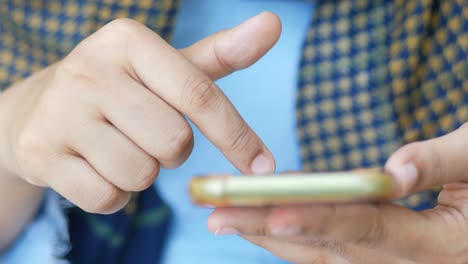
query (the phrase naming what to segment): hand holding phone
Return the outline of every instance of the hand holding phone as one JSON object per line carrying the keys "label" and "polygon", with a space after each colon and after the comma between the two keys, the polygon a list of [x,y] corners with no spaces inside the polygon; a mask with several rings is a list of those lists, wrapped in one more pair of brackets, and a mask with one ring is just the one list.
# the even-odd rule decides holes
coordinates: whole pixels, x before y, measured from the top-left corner
{"label": "hand holding phone", "polygon": [[392,176],[379,169],[368,169],[344,172],[310,173],[300,173],[276,175],[248,176],[222,176],[216,175],[196,177],[192,179],[189,186],[191,198],[195,204],[206,206],[222,207],[284,205],[293,204],[324,203],[334,203],[383,200],[390,198],[393,191],[394,185]]}

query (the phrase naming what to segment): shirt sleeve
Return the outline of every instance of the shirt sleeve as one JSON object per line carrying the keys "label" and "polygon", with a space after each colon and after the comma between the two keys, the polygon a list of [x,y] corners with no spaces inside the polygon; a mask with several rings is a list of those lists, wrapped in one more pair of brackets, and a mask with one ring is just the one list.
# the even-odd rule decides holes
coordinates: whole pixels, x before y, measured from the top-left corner
{"label": "shirt sleeve", "polygon": [[70,204],[62,199],[58,194],[51,190],[47,190],[40,211],[29,226],[24,231],[18,239],[6,253],[0,257],[0,263],[4,264],[29,263],[59,264],[68,263],[63,257],[70,249],[69,237],[67,223],[64,211]]}

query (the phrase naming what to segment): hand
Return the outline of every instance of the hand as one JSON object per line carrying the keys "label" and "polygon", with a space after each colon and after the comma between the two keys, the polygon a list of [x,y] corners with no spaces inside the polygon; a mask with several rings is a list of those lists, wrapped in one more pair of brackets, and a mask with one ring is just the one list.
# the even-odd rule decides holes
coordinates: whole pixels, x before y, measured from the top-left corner
{"label": "hand", "polygon": [[265,248],[280,257],[296,263],[468,263],[468,257],[468,164],[466,158],[468,154],[468,124],[445,136],[423,142],[413,143],[403,147],[393,154],[386,164],[386,168],[395,178],[396,187],[395,197],[401,197],[437,186],[444,185],[438,199],[438,206],[429,210],[417,212],[390,203],[372,204],[329,204],[302,206],[259,208],[243,208],[218,209],[210,216],[208,229],[219,234],[238,234],[253,243]]}
{"label": "hand", "polygon": [[270,13],[264,13],[233,29],[221,32],[205,39],[184,50],[177,51],[152,31],[135,21],[124,19],[113,21],[83,41],[63,60],[8,90],[1,96],[3,112],[8,112],[8,118],[1,118],[0,165],[31,184],[52,188],[69,200],[88,212],[101,213],[111,213],[123,207],[128,201],[132,192],[140,191],[151,186],[157,175],[160,167],[173,168],[182,164],[190,154],[193,146],[192,130],[184,118],[186,116],[213,142],[241,172],[274,171],[273,157],[262,142],[244,121],[230,102],[213,81],[234,71],[248,66],[256,61],[271,48],[279,37],[281,27],[278,18]]}

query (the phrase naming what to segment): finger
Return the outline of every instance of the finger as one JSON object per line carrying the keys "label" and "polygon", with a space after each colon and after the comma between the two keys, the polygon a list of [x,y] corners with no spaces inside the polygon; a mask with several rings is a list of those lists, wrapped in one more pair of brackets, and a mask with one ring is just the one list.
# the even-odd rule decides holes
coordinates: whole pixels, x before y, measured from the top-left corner
{"label": "finger", "polygon": [[70,201],[87,212],[107,214],[113,213],[124,207],[128,202],[130,198],[130,194],[119,189],[110,183],[100,175],[83,159],[79,157],[71,155],[64,155],[56,158],[49,168],[48,176],[48,182],[49,186]]}
{"label": "finger", "polygon": [[[271,208],[263,207],[256,208],[252,207],[253,208],[218,208],[208,217],[208,229],[213,233],[217,235],[229,235],[236,234],[251,235],[264,236],[270,233],[267,226],[265,224],[271,212]],[[229,219],[233,217],[238,219]]]}
{"label": "finger", "polygon": [[[135,73],[145,85],[169,104],[192,120],[204,135],[214,143],[233,164],[243,173],[265,173],[274,171],[274,163],[272,155],[263,143],[243,119],[231,103],[213,81],[180,53],[171,47],[155,34],[140,25],[135,25],[133,32],[140,31],[136,38],[140,40],[125,44],[131,47],[126,49],[130,63],[128,71]],[[157,61],[165,63],[153,63]]]}
{"label": "finger", "polygon": [[350,244],[314,239],[307,237],[298,237],[286,239],[257,236],[242,236],[247,240],[268,250],[280,258],[296,263],[341,263],[372,264],[376,263],[387,264],[399,263],[404,264],[412,264],[416,262],[392,256],[384,252]]}
{"label": "finger", "polygon": [[396,180],[398,188],[396,195],[401,197],[409,194],[428,189],[448,183],[468,180],[468,166],[466,162],[466,157],[468,154],[468,141],[464,139],[468,136],[468,126],[464,125],[455,131],[444,136],[426,141],[409,144],[401,148],[392,155],[385,166],[387,170],[393,174]]}
{"label": "finger", "polygon": [[305,236],[357,244],[390,252],[396,252],[400,255],[410,256],[415,252],[415,248],[428,241],[435,240],[425,231],[433,225],[427,218],[417,213],[398,206],[387,204],[379,205],[360,204],[356,205],[322,205],[264,208],[260,210],[253,208],[231,208],[217,209],[209,218],[208,226],[211,231],[222,235],[226,229],[232,233],[255,235],[263,235],[275,237],[282,237]]}
{"label": "finger", "polygon": [[[440,263],[444,260],[463,258],[466,247],[455,242],[463,240],[464,233],[459,231],[464,225],[465,218],[455,209],[451,208],[451,212],[444,208],[438,208],[418,213],[399,206],[390,204],[372,205],[359,204],[353,205],[342,205],[331,206],[321,206],[314,210],[305,206],[293,208],[288,207],[278,208],[269,213],[270,221],[266,224],[274,237],[290,240],[299,237],[299,240],[314,242],[318,240],[319,245],[326,246],[334,252],[340,252],[350,260],[357,260],[365,254],[372,260],[380,259],[372,263],[395,263],[404,263],[399,259],[395,261],[394,257],[405,259],[410,263]],[[307,238],[314,238],[308,241]],[[295,232],[293,236],[291,230]],[[331,245],[328,241],[332,241]]]}
{"label": "finger", "polygon": [[173,108],[156,95],[135,81],[129,78],[117,78],[114,84],[115,88],[112,92],[102,91],[100,98],[103,115],[117,128],[134,142],[147,153],[159,161],[162,166],[166,168],[174,168],[182,164],[189,156],[193,148],[193,137],[192,130],[187,122],[180,113]]}
{"label": "finger", "polygon": [[[259,138],[245,122],[230,102],[212,80],[183,55],[169,45],[162,39],[149,29],[134,21],[126,20],[118,20],[109,24],[81,44],[69,57],[73,58],[76,54],[84,53],[88,50],[103,50],[99,55],[109,68],[116,68],[111,65],[120,65],[133,78],[159,96],[166,102],[180,112],[186,115],[223,153],[239,170],[245,173],[262,173],[274,171],[274,161],[271,154]],[[94,53],[78,56],[84,58],[97,55]],[[260,15],[256,19],[265,19],[269,15]],[[110,49],[108,43],[115,43]],[[87,48],[90,44],[93,49]],[[217,63],[213,61],[206,64]],[[122,56],[114,56],[118,53]],[[242,45],[240,42],[235,45]]]}
{"label": "finger", "polygon": [[210,36],[181,51],[191,62],[213,80],[220,78],[235,71],[248,67],[259,59],[269,50],[270,50],[277,41],[281,32],[281,22],[277,16],[268,12],[264,12],[234,28],[226,30]]}
{"label": "finger", "polygon": [[252,243],[264,248],[280,258],[290,262],[297,263],[303,263],[307,264],[316,263],[328,263],[339,264],[352,263],[336,254],[333,254],[329,251],[325,249],[318,247],[305,246],[305,245],[298,243],[294,243],[269,237],[257,236],[249,236],[247,235],[242,237],[244,238]]}
{"label": "finger", "polygon": [[93,168],[108,181],[120,189],[126,191],[141,191],[151,186],[158,173],[159,167],[159,162],[145,152],[114,127],[110,124],[102,120],[91,119],[84,125],[76,129],[80,136],[70,136],[70,147],[88,161]]}

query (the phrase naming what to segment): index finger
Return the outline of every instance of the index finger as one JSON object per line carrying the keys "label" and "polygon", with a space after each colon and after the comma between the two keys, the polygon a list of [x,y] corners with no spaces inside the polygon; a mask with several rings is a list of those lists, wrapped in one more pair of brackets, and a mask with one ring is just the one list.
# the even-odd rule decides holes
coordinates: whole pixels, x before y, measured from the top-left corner
{"label": "index finger", "polygon": [[200,130],[206,137],[211,140],[237,168],[244,173],[265,173],[274,171],[274,163],[272,155],[264,144],[243,119],[235,108],[215,83],[189,60],[146,27],[139,25],[134,30],[137,41],[127,43],[128,60],[130,69],[143,84],[177,110],[186,115]]}

